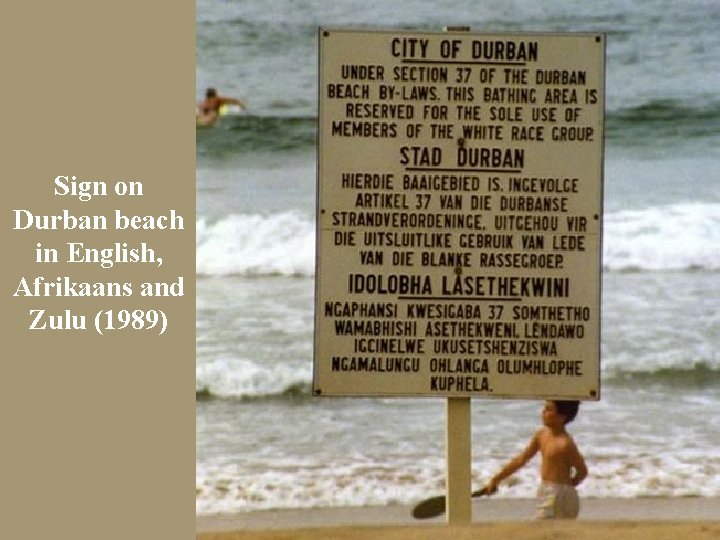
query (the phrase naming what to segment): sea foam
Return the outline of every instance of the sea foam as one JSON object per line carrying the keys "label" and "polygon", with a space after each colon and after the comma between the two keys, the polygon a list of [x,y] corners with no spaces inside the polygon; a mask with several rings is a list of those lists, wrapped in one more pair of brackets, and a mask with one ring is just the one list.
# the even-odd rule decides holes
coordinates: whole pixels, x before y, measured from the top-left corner
{"label": "sea foam", "polygon": [[[720,270],[720,203],[680,203],[640,209],[627,209],[606,213],[604,217],[603,262],[604,269],[610,271],[648,270],[653,271]],[[299,212],[288,211],[265,216],[259,215],[233,214],[212,223],[202,218],[197,221],[197,275],[229,275],[252,276],[275,275],[313,277],[315,261],[315,224],[312,218]]]}

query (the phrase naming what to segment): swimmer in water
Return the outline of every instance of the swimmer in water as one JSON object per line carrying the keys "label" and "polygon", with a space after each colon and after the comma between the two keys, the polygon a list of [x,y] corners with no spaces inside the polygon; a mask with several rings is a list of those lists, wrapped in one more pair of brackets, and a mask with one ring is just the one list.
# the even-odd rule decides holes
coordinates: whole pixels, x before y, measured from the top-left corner
{"label": "swimmer in water", "polygon": [[220,110],[223,105],[236,105],[245,111],[246,105],[240,100],[235,98],[219,96],[215,88],[207,88],[205,95],[205,99],[198,103],[196,111],[196,126],[209,126],[214,124],[220,116]]}

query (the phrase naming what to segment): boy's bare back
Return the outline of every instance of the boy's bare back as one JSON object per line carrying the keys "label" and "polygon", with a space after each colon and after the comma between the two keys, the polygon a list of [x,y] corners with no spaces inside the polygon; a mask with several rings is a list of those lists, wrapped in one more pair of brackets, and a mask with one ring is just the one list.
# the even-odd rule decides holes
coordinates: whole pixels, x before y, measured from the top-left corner
{"label": "boy's bare back", "polygon": [[576,486],[587,476],[587,469],[584,460],[571,436],[565,430],[563,426],[561,431],[555,431],[547,426],[540,429],[535,435],[541,456],[541,477],[542,481],[560,484]]}

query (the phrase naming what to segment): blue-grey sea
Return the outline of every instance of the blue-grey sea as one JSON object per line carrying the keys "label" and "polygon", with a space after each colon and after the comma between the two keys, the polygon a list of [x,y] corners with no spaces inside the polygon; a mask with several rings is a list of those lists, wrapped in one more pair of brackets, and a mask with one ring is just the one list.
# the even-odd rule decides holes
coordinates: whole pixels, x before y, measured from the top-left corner
{"label": "blue-grey sea", "polygon": [[[372,0],[363,2],[307,0],[197,0],[197,97],[208,85],[248,103],[246,115],[222,118],[213,128],[197,129],[197,216],[196,511],[203,514],[277,508],[407,504],[444,488],[445,403],[443,399],[324,399],[311,396],[314,301],[317,88],[318,65],[317,34],[318,26],[441,31],[447,25],[469,25],[473,32],[604,32],[607,36],[602,322],[602,400],[584,403],[571,431],[588,462],[591,476],[580,486],[582,497],[720,496],[720,30],[720,3],[715,0],[596,0],[592,2],[517,0]],[[473,470],[477,486],[523,445],[540,423],[541,403],[533,401],[472,401]],[[532,463],[508,482],[498,497],[532,497],[536,489],[537,463]]]}

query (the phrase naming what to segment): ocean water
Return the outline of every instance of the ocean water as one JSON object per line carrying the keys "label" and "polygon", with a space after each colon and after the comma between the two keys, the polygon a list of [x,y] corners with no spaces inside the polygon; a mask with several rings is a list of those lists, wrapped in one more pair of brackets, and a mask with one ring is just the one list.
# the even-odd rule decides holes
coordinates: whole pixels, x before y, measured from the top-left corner
{"label": "ocean water", "polygon": [[[197,96],[209,85],[248,102],[248,113],[197,131],[197,217],[196,507],[197,513],[242,512],[261,509],[410,503],[444,489],[444,399],[327,399],[311,397],[314,294],[317,84],[317,26],[373,27],[388,29],[441,30],[445,25],[462,24],[477,32],[603,32],[607,34],[606,112],[602,327],[602,400],[585,403],[570,429],[588,462],[591,474],[581,488],[582,497],[720,496],[720,91],[720,4],[713,0],[600,0],[590,3],[521,0],[364,2],[197,0]],[[472,401],[473,469],[477,486],[524,445],[540,423],[540,401]],[[537,482],[537,461],[514,475],[498,497],[533,497]]]}

